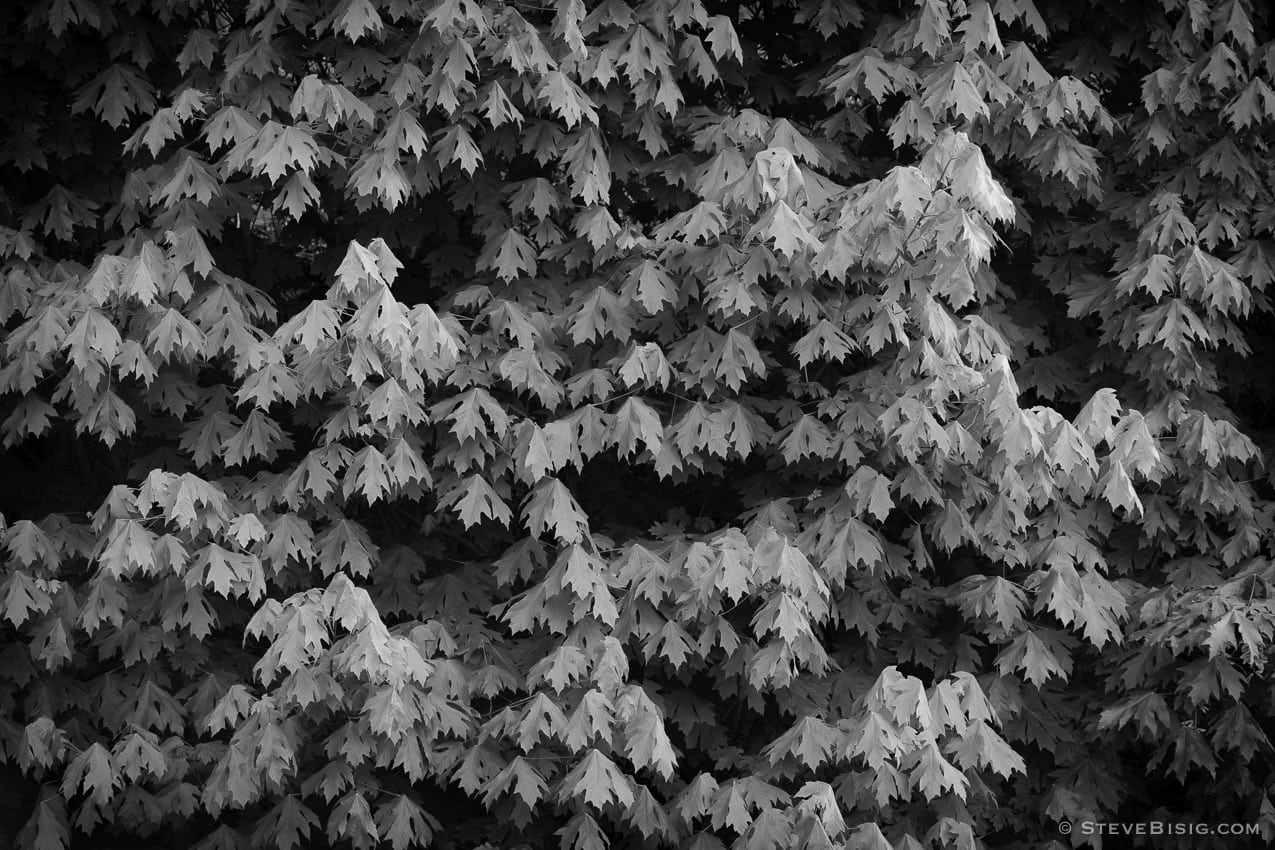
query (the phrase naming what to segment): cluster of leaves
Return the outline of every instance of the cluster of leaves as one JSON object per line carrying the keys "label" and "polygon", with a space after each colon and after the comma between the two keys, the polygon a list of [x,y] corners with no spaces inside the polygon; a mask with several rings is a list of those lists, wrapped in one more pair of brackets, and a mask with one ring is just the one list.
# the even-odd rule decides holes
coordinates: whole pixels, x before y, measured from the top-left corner
{"label": "cluster of leaves", "polygon": [[0,754],[41,786],[21,847],[262,847],[865,848],[1099,846],[1100,836],[1059,834],[1057,822],[1135,820],[1257,823],[1255,844],[1275,838],[1274,544],[1271,283],[1275,275],[1275,44],[1264,3],[800,0],[544,0],[16,0],[0,7],[5,74],[0,155],[0,435],[6,450],[0,614]]}

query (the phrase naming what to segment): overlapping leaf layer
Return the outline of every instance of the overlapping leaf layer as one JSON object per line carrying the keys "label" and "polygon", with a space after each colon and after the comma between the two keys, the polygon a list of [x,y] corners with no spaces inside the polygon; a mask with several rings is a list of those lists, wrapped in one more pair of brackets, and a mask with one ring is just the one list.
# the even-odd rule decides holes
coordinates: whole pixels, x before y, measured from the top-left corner
{"label": "overlapping leaf layer", "polygon": [[0,754],[40,786],[19,846],[248,848],[863,848],[1099,846],[1057,823],[1145,820],[1256,824],[1248,837],[1177,836],[1180,847],[1261,845],[1275,837],[1271,648],[1275,637],[1271,286],[1275,271],[1275,46],[1269,9],[1250,0],[1130,2],[759,0],[527,0],[17,0],[1,5],[0,429],[4,458]]}

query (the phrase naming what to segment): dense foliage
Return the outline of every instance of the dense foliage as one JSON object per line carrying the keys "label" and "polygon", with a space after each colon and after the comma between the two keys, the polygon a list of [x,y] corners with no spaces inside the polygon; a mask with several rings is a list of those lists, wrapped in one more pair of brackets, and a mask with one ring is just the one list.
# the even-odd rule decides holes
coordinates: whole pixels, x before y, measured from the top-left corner
{"label": "dense foliage", "polygon": [[1272,304],[1275,269],[1275,43],[1270,9],[1254,0],[970,0],[644,0],[13,0],[0,4],[0,257],[0,422],[4,544],[0,591],[0,752],[35,788],[19,841],[23,848],[559,847],[782,848],[1061,847],[1102,842],[1059,823],[1149,820],[1260,824],[1260,836],[1152,838],[1161,846],[1259,846],[1275,837],[1275,669]]}

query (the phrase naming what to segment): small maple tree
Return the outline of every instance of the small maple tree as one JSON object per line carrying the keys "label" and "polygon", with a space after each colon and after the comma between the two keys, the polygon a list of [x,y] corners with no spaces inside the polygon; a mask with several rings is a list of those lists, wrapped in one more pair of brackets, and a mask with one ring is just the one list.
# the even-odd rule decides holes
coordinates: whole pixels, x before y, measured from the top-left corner
{"label": "small maple tree", "polygon": [[1275,276],[1275,36],[1270,8],[1255,2],[717,0],[15,0],[1,5],[0,458],[0,757],[36,787],[16,843],[27,850],[110,847],[275,848],[867,848],[1100,846],[1058,823],[1148,820],[1256,825],[1247,836],[1191,836],[1175,846],[1263,846],[1274,839],[1275,496],[1269,471],[1275,436],[1271,284]]}

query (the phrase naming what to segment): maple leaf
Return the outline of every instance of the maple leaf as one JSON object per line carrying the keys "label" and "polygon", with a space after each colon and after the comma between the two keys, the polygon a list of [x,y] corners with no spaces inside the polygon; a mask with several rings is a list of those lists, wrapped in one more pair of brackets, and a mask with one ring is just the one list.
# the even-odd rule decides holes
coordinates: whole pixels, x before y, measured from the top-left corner
{"label": "maple leaf", "polygon": [[719,829],[724,826],[728,826],[742,836],[753,820],[738,781],[733,780],[724,784],[713,793],[709,810],[713,826]]}
{"label": "maple leaf", "polygon": [[851,501],[859,515],[870,514],[880,521],[884,521],[894,506],[894,502],[890,494],[888,479],[870,467],[859,466],[845,485],[845,491],[851,497]]}
{"label": "maple leaf", "polygon": [[96,114],[113,127],[123,124],[132,113],[148,114],[154,111],[156,104],[154,90],[149,80],[141,76],[137,68],[123,63],[112,66],[94,79],[81,89],[72,107],[77,112],[91,107]]}
{"label": "maple leaf", "polygon": [[599,810],[612,804],[625,808],[633,803],[634,797],[630,779],[606,756],[595,748],[589,748],[576,764],[559,782],[557,795],[561,801],[576,798]]}
{"label": "maple leaf", "polygon": [[330,525],[315,539],[315,546],[318,552],[318,560],[326,572],[334,572],[341,567],[348,568],[354,575],[367,575],[370,571],[377,556],[377,548],[363,526],[349,519],[341,518]]}
{"label": "maple leaf", "polygon": [[742,49],[737,35],[729,18],[724,15],[715,15],[708,19],[709,34],[706,39],[714,55],[719,59],[730,58],[737,62],[743,62]]}
{"label": "maple leaf", "polygon": [[[948,111],[968,122],[988,115],[988,107],[979,92],[969,72],[961,62],[951,61],[941,65],[922,82],[925,92],[921,103],[935,115],[941,115]],[[927,9],[938,4],[927,3]]]}
{"label": "maple leaf", "polygon": [[559,647],[531,668],[528,674],[528,686],[537,681],[542,680],[559,693],[582,678],[587,668],[587,658],[579,648],[567,644]]}
{"label": "maple leaf", "polygon": [[1112,432],[1121,407],[1112,389],[1105,388],[1096,392],[1081,410],[1075,420],[1075,426],[1091,446],[1096,446],[1101,442],[1108,439]]}
{"label": "maple leaf", "polygon": [[1013,773],[1023,773],[1026,769],[1025,761],[1000,736],[981,720],[975,720],[966,732],[961,735],[952,752],[958,764],[965,768],[986,767],[1007,778]]}
{"label": "maple leaf", "polygon": [[38,583],[24,572],[16,571],[10,573],[0,587],[0,600],[3,600],[3,617],[15,626],[21,626],[34,614],[44,614],[51,607],[53,597],[42,583]]}
{"label": "maple leaf", "polygon": [[915,87],[918,81],[913,72],[904,65],[887,60],[878,48],[868,47],[851,54],[838,62],[837,70],[822,81],[829,87],[835,98],[846,100],[852,90],[865,92],[875,100],[879,101],[892,94]]}
{"label": "maple leaf", "polygon": [[70,797],[81,791],[101,806],[106,805],[123,784],[123,779],[117,771],[110,752],[101,743],[94,743],[79,753],[70,763],[62,779],[62,791],[64,796]]}
{"label": "maple leaf", "polygon": [[951,189],[956,196],[970,201],[977,209],[990,219],[1000,222],[1012,222],[1015,215],[1014,205],[1002,187],[993,177],[978,146],[969,144],[966,155],[951,173]]}
{"label": "maple leaf", "polygon": [[1157,253],[1127,269],[1117,279],[1117,283],[1126,294],[1130,294],[1140,288],[1156,299],[1172,290],[1174,285],[1173,262],[1171,257]]}
{"label": "maple leaf", "polygon": [[287,795],[258,821],[253,834],[256,840],[269,840],[281,850],[292,850],[303,845],[313,831],[319,824],[319,817],[294,795]]}
{"label": "maple leaf", "polygon": [[1117,460],[1109,459],[1106,463],[1106,470],[1099,480],[1098,484],[1103,496],[1113,508],[1120,508],[1131,514],[1141,514],[1143,510],[1142,503],[1123,464]]}
{"label": "maple leaf", "polygon": [[1029,629],[1016,636],[997,658],[997,666],[1003,673],[1015,669],[1024,671],[1027,681],[1039,685],[1054,676],[1065,679],[1069,675],[1071,668],[1070,642],[1062,635],[1051,630]]}
{"label": "maple leaf", "polygon": [[228,550],[216,544],[210,544],[201,550],[187,577],[187,581],[204,583],[222,596],[246,594],[255,602],[265,593],[264,576],[259,559],[250,554]]}
{"label": "maple leaf", "polygon": [[707,815],[720,785],[710,773],[698,773],[686,786],[681,792],[675,802],[678,812],[687,823],[693,822],[695,818]]}
{"label": "maple leaf", "polygon": [[530,532],[536,536],[551,530],[563,543],[577,543],[589,532],[587,519],[568,489],[557,478],[547,478],[535,487],[523,506],[523,517]]}
{"label": "maple leaf", "polygon": [[97,207],[96,203],[60,185],[55,185],[49,192],[33,205],[28,208],[21,224],[25,230],[39,225],[44,232],[64,241],[71,240],[77,227],[91,226],[96,219],[94,211]]}
{"label": "maple leaf", "polygon": [[340,797],[334,807],[327,825],[327,834],[329,842],[338,840],[338,836],[343,836],[357,846],[374,846],[378,837],[376,824],[366,797],[358,789],[352,789]]}
{"label": "maple leaf", "polygon": [[562,847],[574,850],[606,850],[609,843],[601,828],[593,817],[586,813],[582,812],[571,819],[562,829],[558,830],[556,834],[562,837]]}
{"label": "maple leaf", "polygon": [[856,850],[885,850],[893,847],[885,837],[876,823],[864,823],[854,828],[850,833],[847,846]]}
{"label": "maple leaf", "polygon": [[481,475],[471,475],[465,477],[457,487],[445,495],[440,503],[441,506],[453,508],[466,526],[471,527],[480,523],[485,518],[490,518],[502,524],[508,524],[512,519],[512,511]]}
{"label": "maple leaf", "polygon": [[650,767],[667,780],[672,777],[677,764],[677,756],[665,730],[663,720],[657,708],[647,700],[643,700],[642,705],[624,725],[625,751],[635,766]]}
{"label": "maple leaf", "polygon": [[499,362],[499,374],[516,389],[530,392],[546,407],[553,408],[559,403],[564,393],[563,387],[551,374],[541,356],[537,352],[527,349],[516,349],[506,353]]}
{"label": "maple leaf", "polygon": [[568,128],[573,128],[583,121],[592,124],[598,123],[598,115],[593,101],[577,84],[561,71],[555,70],[546,74],[535,95],[545,103],[566,122]]}
{"label": "maple leaf", "polygon": [[794,464],[804,457],[827,458],[831,456],[833,444],[831,431],[822,422],[812,415],[806,414],[796,421],[780,446],[782,455],[787,463]]}
{"label": "maple leaf", "polygon": [[629,397],[616,413],[608,440],[616,445],[617,451],[621,456],[630,456],[640,440],[642,445],[653,453],[657,453],[664,439],[664,429],[658,413],[639,397]]}
{"label": "maple leaf", "polygon": [[815,717],[808,716],[801,719],[782,735],[768,746],[768,757],[772,765],[778,764],[781,759],[789,755],[794,756],[810,769],[816,769],[829,760],[833,753],[839,750],[839,738],[834,728]]}
{"label": "maple leaf", "polygon": [[935,799],[949,791],[964,799],[969,782],[967,778],[953,765],[945,759],[934,742],[927,742],[921,746],[909,760],[913,763],[909,774],[911,783],[929,800]]}
{"label": "maple leaf", "polygon": [[542,178],[533,178],[514,185],[516,189],[510,197],[511,210],[516,214],[529,212],[538,219],[543,220],[552,212],[561,206],[562,200],[553,184]]}
{"label": "maple leaf", "polygon": [[39,800],[23,831],[30,847],[34,850],[64,850],[70,845],[70,824],[67,814],[65,801],[58,795],[52,794]]}
{"label": "maple leaf", "polygon": [[793,352],[797,357],[798,362],[803,368],[818,359],[827,359],[839,362],[857,348],[856,343],[845,334],[842,330],[826,319],[821,319],[791,347]]}
{"label": "maple leaf", "polygon": [[333,130],[343,121],[352,123],[352,119],[357,119],[370,126],[376,123],[374,111],[342,84],[322,81],[316,74],[309,74],[300,81],[288,108],[294,118],[304,116],[311,119],[325,122]]}
{"label": "maple leaf", "polygon": [[465,128],[459,125],[454,125],[435,142],[436,155],[440,165],[445,166],[454,162],[466,173],[473,174],[482,163],[483,159],[481,152],[471,136]]}
{"label": "maple leaf", "polygon": [[545,780],[531,762],[519,756],[515,756],[499,773],[486,784],[485,801],[489,806],[503,794],[507,792],[513,794],[528,806],[534,806],[544,797],[547,787]]}
{"label": "maple leaf", "polygon": [[578,131],[572,135],[575,140],[563,151],[562,160],[571,178],[572,194],[578,197],[586,204],[604,204],[610,196],[611,172],[610,163],[601,138],[596,129]]}
{"label": "maple leaf", "polygon": [[524,235],[513,229],[508,229],[499,240],[491,245],[491,249],[479,256],[478,263],[480,268],[489,268],[496,271],[501,278],[508,281],[523,275],[534,275],[536,268],[536,253],[534,248]]}
{"label": "maple leaf", "polygon": [[976,577],[971,577],[968,588],[958,596],[958,603],[976,616],[986,616],[992,618],[1000,628],[1008,633],[1021,623],[1026,601],[1026,594],[1024,590],[1013,583],[1001,577],[991,576],[978,581]]}
{"label": "maple leaf", "polygon": [[642,305],[648,313],[657,313],[663,305],[676,303],[677,286],[664,268],[656,261],[648,259],[637,266],[631,274],[625,291],[626,295]]}
{"label": "maple leaf", "polygon": [[595,688],[585,692],[569,720],[564,741],[574,752],[583,749],[596,739],[609,740],[613,728],[614,708],[609,698],[601,691]]}
{"label": "maple leaf", "polygon": [[658,228],[655,233],[656,239],[667,240],[677,233],[693,244],[702,240],[709,244],[725,231],[727,222],[724,211],[716,202],[702,201],[690,209],[675,216]]}
{"label": "maple leaf", "polygon": [[792,258],[806,249],[816,252],[822,249],[823,245],[809,230],[809,222],[796,212],[784,200],[777,200],[753,226],[745,237],[749,240],[768,241],[773,243],[776,250],[787,258]]}
{"label": "maple leaf", "polygon": [[344,0],[331,15],[332,25],[348,39],[355,42],[370,34],[378,34],[383,28],[384,24],[379,12],[371,0]]}

